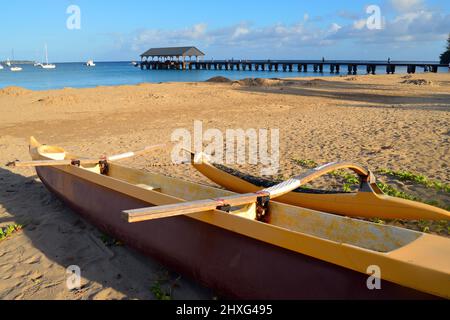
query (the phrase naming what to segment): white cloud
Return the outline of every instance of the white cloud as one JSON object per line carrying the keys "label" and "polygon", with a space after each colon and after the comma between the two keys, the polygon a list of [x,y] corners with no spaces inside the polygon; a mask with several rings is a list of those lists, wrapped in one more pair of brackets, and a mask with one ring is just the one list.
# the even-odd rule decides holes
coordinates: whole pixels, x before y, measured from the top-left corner
{"label": "white cloud", "polygon": [[424,4],[423,0],[390,0],[391,5],[399,12],[411,12],[422,9],[423,8],[425,4]]}
{"label": "white cloud", "polygon": [[353,28],[357,30],[360,30],[366,27],[367,25],[367,19],[359,19],[361,20],[357,20],[353,22]]}
{"label": "white cloud", "polygon": [[189,29],[186,30],[184,36],[188,38],[194,39],[198,39],[205,35],[205,33],[207,29],[207,25],[202,23],[203,24],[198,24],[193,26],[193,28]]}
{"label": "white cloud", "polygon": [[242,36],[246,35],[250,33],[250,30],[248,28],[241,26],[237,26],[234,33],[232,36],[233,39],[240,38],[238,37]]}
{"label": "white cloud", "polygon": [[335,23],[333,23],[330,28],[329,31],[332,33],[334,33],[338,31],[342,28],[339,24]]}

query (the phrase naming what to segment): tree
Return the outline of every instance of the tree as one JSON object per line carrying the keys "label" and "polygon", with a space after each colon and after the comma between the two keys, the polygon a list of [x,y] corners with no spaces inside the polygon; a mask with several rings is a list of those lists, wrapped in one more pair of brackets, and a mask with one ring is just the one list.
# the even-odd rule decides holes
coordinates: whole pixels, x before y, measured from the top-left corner
{"label": "tree", "polygon": [[442,55],[441,53],[440,59],[440,63],[443,64],[450,64],[450,35],[449,33],[449,37],[447,41],[447,49]]}

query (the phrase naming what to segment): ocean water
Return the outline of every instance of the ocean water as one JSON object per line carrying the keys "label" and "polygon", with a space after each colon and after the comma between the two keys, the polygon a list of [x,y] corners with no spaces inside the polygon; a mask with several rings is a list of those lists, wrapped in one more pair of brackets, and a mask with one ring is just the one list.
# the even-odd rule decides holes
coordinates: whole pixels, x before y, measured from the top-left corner
{"label": "ocean water", "polygon": [[[175,82],[193,82],[204,81],[216,76],[223,76],[233,80],[237,80],[245,78],[265,78],[312,77],[320,77],[333,76],[326,67],[323,73],[313,73],[310,66],[310,72],[257,71],[195,70],[186,71],[168,70],[142,70],[133,66],[130,62],[98,62],[94,68],[88,68],[82,63],[62,63],[56,64],[57,68],[53,70],[47,70],[29,65],[22,65],[23,71],[19,72],[11,72],[5,65],[5,69],[0,70],[0,88],[11,86],[17,86],[33,90],[40,90],[59,89],[67,87],[78,88],[146,83]],[[397,73],[406,73],[406,68],[397,68]],[[380,75],[385,72],[384,68],[379,67],[377,71]],[[341,69],[341,75],[347,75],[345,67]],[[365,70],[360,69],[358,74],[365,74]],[[419,67],[418,72],[423,71]]]}

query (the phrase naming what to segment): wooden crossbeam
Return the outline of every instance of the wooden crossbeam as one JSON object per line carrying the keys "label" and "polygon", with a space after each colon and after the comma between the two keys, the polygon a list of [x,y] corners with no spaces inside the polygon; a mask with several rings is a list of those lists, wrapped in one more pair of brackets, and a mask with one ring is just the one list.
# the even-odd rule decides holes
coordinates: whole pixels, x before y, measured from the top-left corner
{"label": "wooden crossbeam", "polygon": [[255,203],[259,198],[266,197],[270,199],[274,199],[290,192],[324,175],[336,170],[343,169],[350,169],[365,179],[370,179],[370,172],[358,165],[351,163],[329,163],[329,164],[318,167],[306,173],[269,188],[263,190],[259,192],[232,196],[221,199],[211,199],[194,201],[177,204],[123,211],[123,219],[128,222],[132,223],[191,214],[196,213],[211,211],[223,206],[237,206]]}

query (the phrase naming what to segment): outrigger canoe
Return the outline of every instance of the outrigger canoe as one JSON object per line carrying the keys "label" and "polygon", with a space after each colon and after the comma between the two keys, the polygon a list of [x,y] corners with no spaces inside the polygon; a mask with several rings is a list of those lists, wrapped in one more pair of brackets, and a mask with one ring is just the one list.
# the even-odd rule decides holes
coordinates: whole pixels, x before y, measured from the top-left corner
{"label": "outrigger canoe", "polygon": [[[384,194],[377,185],[377,181],[373,173],[359,165],[352,163],[332,163],[318,168],[328,168],[328,170],[319,170],[321,174],[317,175],[317,168],[306,173],[302,178],[313,178],[307,180],[310,182],[319,177],[339,169],[350,169],[358,175],[361,183],[358,192],[349,192],[329,191],[299,188],[276,199],[277,202],[350,217],[415,220],[450,220],[450,213],[446,210],[423,203],[392,197]],[[196,155],[192,154],[194,167],[207,178],[228,190],[239,193],[256,192],[264,188],[270,187],[277,184],[271,181],[242,173],[224,166],[211,163],[208,155],[200,154]]]}
{"label": "outrigger canoe", "polygon": [[[32,137],[30,144],[30,153],[38,175],[43,184],[88,221],[128,246],[156,259],[166,266],[209,287],[224,297],[247,299],[417,299],[450,298],[450,239],[386,225],[380,225],[271,201],[273,196],[292,187],[292,181],[260,193],[242,195],[161,175],[139,171],[116,164],[116,160],[124,157],[101,158],[97,162],[72,155],[60,148],[40,144]],[[369,290],[367,284],[370,280],[367,272],[376,266],[381,272],[381,290]]]}

